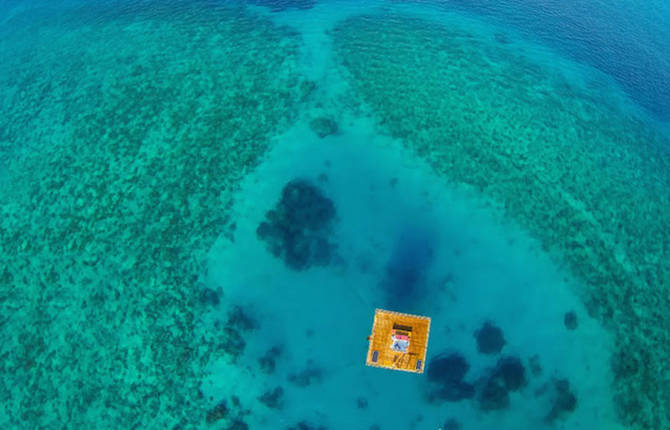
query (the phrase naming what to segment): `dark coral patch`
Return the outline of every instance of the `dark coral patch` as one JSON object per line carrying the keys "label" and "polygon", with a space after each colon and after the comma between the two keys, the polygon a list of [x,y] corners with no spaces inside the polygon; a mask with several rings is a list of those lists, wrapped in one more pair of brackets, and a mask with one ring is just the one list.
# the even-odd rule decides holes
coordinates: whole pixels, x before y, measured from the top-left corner
{"label": "dark coral patch", "polygon": [[327,430],[327,427],[319,425],[319,426],[314,425],[309,423],[305,421],[301,421],[294,426],[288,428],[287,430]]}
{"label": "dark coral patch", "polygon": [[206,415],[206,421],[209,425],[224,418],[228,415],[228,408],[224,399],[208,411]]}
{"label": "dark coral patch", "polygon": [[575,410],[577,406],[577,399],[575,394],[570,390],[569,381],[566,379],[557,379],[553,381],[554,383],[554,398],[551,410],[545,417],[546,422],[550,423],[566,414]]}
{"label": "dark coral patch", "polygon": [[481,329],[477,330],[474,335],[477,341],[478,351],[483,354],[496,354],[500,352],[506,343],[502,330],[498,327],[487,321],[484,324]]}
{"label": "dark coral patch", "polygon": [[298,92],[299,96],[298,97],[301,102],[308,100],[312,94],[313,94],[317,87],[316,82],[306,79],[301,81],[300,85],[298,87]]}
{"label": "dark coral patch", "polygon": [[509,405],[509,392],[519,390],[527,384],[525,368],[518,357],[503,357],[499,361],[486,380],[483,388],[478,397],[480,409],[484,411],[488,411],[506,409]]}
{"label": "dark coral patch", "polygon": [[223,330],[223,334],[221,342],[218,346],[227,353],[233,356],[235,360],[244,350],[246,343],[244,339],[236,329],[229,327],[225,327]]}
{"label": "dark coral patch", "polygon": [[443,430],[461,430],[461,425],[456,419],[452,418],[446,420],[443,426]]}
{"label": "dark coral patch", "polygon": [[564,323],[565,327],[569,330],[574,330],[576,329],[578,325],[577,315],[574,311],[570,311],[565,313],[564,318]]}
{"label": "dark coral patch", "polygon": [[305,10],[313,8],[316,3],[316,0],[248,0],[250,3],[269,8],[273,12],[281,12],[290,9],[294,9]]}
{"label": "dark coral patch", "polygon": [[249,428],[247,424],[242,420],[238,418],[237,418],[232,421],[228,427],[226,427],[226,430],[248,430]]}
{"label": "dark coral patch", "polygon": [[322,194],[321,190],[306,180],[297,179],[290,182],[284,187],[280,204],[280,208],[283,212],[283,218],[298,227],[314,231],[324,228],[332,220],[335,215],[335,210],[333,202]]}
{"label": "dark coral patch", "polygon": [[542,368],[539,355],[535,354],[529,360],[529,366],[531,370],[532,375],[535,376],[540,376],[542,373]]}
{"label": "dark coral patch", "polygon": [[264,404],[269,408],[277,409],[281,409],[283,406],[284,391],[283,388],[278,386],[272,390],[268,390],[262,395],[258,397],[259,401]]}
{"label": "dark coral patch", "polygon": [[334,247],[327,239],[331,225],[336,213],[333,202],[322,194],[321,190],[308,181],[300,179],[296,179],[291,181],[284,187],[281,198],[274,209],[266,213],[265,221],[261,222],[256,231],[258,238],[266,243],[268,249],[276,258],[282,258],[287,266],[295,270],[304,270],[313,265],[325,266],[329,264]]}
{"label": "dark coral patch", "polygon": [[463,379],[469,369],[469,365],[463,355],[456,353],[451,353],[447,354],[440,354],[429,361],[427,372],[428,379],[432,382],[441,383],[440,384],[464,380]]}
{"label": "dark coral patch", "polygon": [[469,365],[463,356],[457,353],[450,353],[448,354],[441,354],[429,361],[427,372],[428,380],[438,386],[431,391],[429,396],[430,400],[458,401],[469,398],[474,397],[474,386],[463,380],[469,368]]}
{"label": "dark coral patch", "polygon": [[253,319],[244,311],[242,307],[238,306],[234,306],[232,310],[228,314],[227,326],[235,329],[244,331],[251,330],[258,328],[258,323]]}
{"label": "dark coral patch", "polygon": [[479,405],[481,410],[485,411],[489,411],[505,409],[509,406],[509,396],[508,391],[501,380],[497,378],[489,378],[486,383],[479,396]]}
{"label": "dark coral patch", "polygon": [[306,387],[310,385],[315,382],[320,382],[323,377],[323,373],[321,369],[314,366],[312,362],[310,361],[305,369],[304,369],[298,373],[292,374],[289,375],[289,381],[299,387]]}
{"label": "dark coral patch", "polygon": [[200,302],[205,305],[216,307],[220,304],[220,299],[222,292],[220,288],[215,290],[211,288],[203,288],[200,292]]}
{"label": "dark coral patch", "polygon": [[330,118],[326,117],[318,117],[310,121],[310,127],[314,133],[316,133],[321,139],[329,135],[337,134],[339,128],[337,122]]}
{"label": "dark coral patch", "polygon": [[500,380],[508,391],[516,391],[524,387],[527,382],[525,373],[525,369],[521,361],[518,357],[504,357],[499,360],[491,378],[496,378]]}
{"label": "dark coral patch", "polygon": [[496,32],[494,35],[495,40],[499,43],[505,45],[510,43],[510,41],[508,37],[505,33],[500,32]]}
{"label": "dark coral patch", "polygon": [[475,395],[475,389],[473,385],[464,381],[458,381],[446,384],[438,389],[434,390],[431,394],[429,398],[432,401],[441,400],[449,402],[456,402],[471,398]]}
{"label": "dark coral patch", "polygon": [[225,430],[248,430],[248,425],[242,420],[243,416],[249,414],[249,410],[243,409],[237,396],[233,395],[230,399],[230,406],[224,399],[207,411],[205,416],[206,422],[210,426],[224,419],[228,422],[228,425],[224,427],[216,427]]}
{"label": "dark coral patch", "polygon": [[266,374],[270,374],[274,373],[276,366],[276,359],[280,356],[282,352],[282,348],[279,346],[274,346],[266,352],[263,356],[258,359],[261,370]]}

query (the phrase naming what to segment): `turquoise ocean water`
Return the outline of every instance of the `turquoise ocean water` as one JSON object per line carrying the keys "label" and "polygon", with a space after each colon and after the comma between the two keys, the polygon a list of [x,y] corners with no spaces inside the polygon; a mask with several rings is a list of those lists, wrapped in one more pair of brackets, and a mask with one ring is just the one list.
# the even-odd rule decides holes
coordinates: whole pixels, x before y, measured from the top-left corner
{"label": "turquoise ocean water", "polygon": [[[670,29],[670,10],[664,2],[487,1],[181,0],[8,1],[0,8],[0,429],[270,429],[287,430],[670,429]],[[368,340],[377,308],[432,318],[424,374],[366,367]]]}

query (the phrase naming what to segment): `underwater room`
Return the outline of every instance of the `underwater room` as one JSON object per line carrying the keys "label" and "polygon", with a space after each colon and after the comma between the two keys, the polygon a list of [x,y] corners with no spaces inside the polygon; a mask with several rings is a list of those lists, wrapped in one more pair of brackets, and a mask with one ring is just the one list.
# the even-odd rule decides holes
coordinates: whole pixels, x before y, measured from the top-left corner
{"label": "underwater room", "polygon": [[670,5],[657,0],[612,4],[600,1],[324,0],[8,0],[0,5],[0,417],[2,429],[433,430],[633,430],[670,428],[670,30]]}

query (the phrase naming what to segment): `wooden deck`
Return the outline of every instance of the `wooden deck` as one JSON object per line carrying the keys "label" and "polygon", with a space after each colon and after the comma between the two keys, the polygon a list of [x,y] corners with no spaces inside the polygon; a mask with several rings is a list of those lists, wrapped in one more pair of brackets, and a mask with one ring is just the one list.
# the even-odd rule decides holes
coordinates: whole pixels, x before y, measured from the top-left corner
{"label": "wooden deck", "polygon": [[[368,339],[369,343],[366,365],[416,373],[423,373],[424,369],[430,329],[430,318],[384,310],[376,309],[374,319],[372,333]],[[404,353],[402,350],[403,340],[409,338],[409,345]],[[394,335],[401,341],[393,350],[394,341]]]}

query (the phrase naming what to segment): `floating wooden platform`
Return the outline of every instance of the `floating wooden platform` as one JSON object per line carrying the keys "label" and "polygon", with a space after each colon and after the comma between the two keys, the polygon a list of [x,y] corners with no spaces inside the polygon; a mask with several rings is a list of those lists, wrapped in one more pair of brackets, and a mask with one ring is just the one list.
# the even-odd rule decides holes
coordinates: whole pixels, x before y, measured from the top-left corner
{"label": "floating wooden platform", "polygon": [[376,309],[373,324],[372,333],[368,338],[369,344],[366,365],[416,373],[423,373],[424,369],[430,329],[430,318],[385,310]]}

